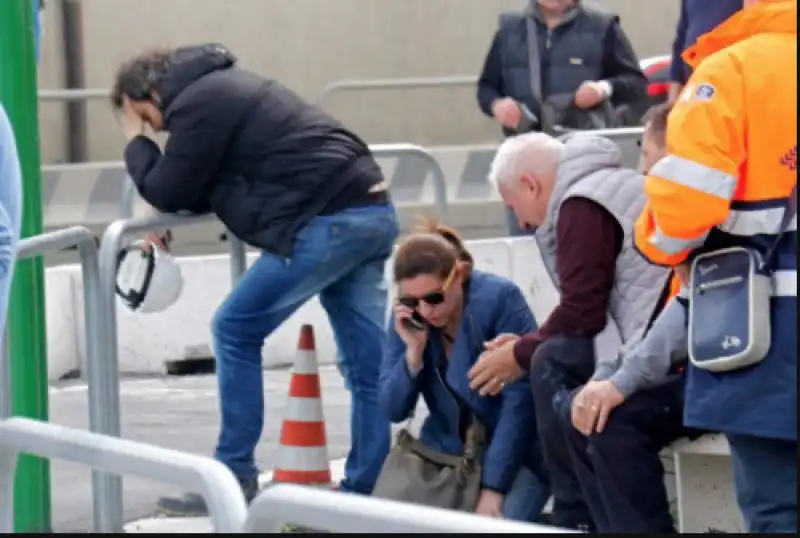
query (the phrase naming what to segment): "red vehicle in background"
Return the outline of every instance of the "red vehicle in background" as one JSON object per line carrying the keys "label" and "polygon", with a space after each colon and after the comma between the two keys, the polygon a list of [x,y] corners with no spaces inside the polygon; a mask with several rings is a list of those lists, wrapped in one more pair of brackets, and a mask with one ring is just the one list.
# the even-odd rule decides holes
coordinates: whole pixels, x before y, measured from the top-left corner
{"label": "red vehicle in background", "polygon": [[620,121],[618,125],[626,127],[638,126],[642,124],[642,117],[648,109],[652,106],[666,102],[669,92],[670,78],[671,56],[663,55],[644,59],[640,61],[640,67],[649,80],[647,97],[640,102],[621,106],[617,109]]}

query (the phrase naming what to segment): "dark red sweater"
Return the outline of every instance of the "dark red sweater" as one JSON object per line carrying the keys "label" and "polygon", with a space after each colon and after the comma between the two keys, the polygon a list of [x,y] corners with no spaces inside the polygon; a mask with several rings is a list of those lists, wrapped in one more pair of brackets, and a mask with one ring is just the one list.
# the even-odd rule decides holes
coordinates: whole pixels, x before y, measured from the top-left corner
{"label": "dark red sweater", "polygon": [[624,234],[617,220],[604,208],[588,198],[569,198],[560,209],[556,230],[557,249],[556,254],[556,269],[561,287],[559,304],[537,331],[524,336],[515,344],[514,352],[516,360],[523,369],[529,370],[532,356],[540,343],[555,336],[594,336],[605,328],[611,292],[614,284],[617,258],[621,251]]}

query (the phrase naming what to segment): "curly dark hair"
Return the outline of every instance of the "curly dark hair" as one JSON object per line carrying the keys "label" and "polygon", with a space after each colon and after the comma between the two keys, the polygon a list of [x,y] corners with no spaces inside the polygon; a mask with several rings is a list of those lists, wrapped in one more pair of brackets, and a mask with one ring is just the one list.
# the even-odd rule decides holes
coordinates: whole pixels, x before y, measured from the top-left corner
{"label": "curly dark hair", "polygon": [[174,49],[164,48],[159,48],[147,51],[123,63],[117,70],[110,98],[112,107],[117,110],[122,108],[124,97],[136,100],[146,100],[153,91],[159,91],[159,82],[166,72],[171,58],[174,53]]}

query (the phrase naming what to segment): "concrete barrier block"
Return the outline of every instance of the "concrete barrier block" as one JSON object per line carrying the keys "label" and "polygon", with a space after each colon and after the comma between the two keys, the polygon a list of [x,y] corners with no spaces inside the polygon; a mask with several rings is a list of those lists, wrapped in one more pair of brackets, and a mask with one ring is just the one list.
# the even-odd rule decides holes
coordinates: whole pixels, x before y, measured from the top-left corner
{"label": "concrete barrier block", "polygon": [[493,239],[485,240],[470,241],[466,242],[466,247],[474,257],[475,268],[479,270],[496,274],[511,279],[511,265],[512,261],[510,251],[506,242],[502,240]]}
{"label": "concrete barrier block", "polygon": [[47,268],[45,275],[45,314],[48,361],[48,381],[55,381],[79,368],[79,350],[77,340],[76,325],[82,322],[82,315],[79,321],[74,315],[74,304],[73,297],[75,268],[68,266]]}
{"label": "concrete barrier block", "polygon": [[538,245],[533,237],[507,238],[512,261],[511,279],[520,287],[530,306],[538,323],[542,324],[559,302],[559,294],[544,264]]}
{"label": "concrete barrier block", "polygon": [[[210,325],[215,311],[230,291],[229,259],[227,255],[179,258],[179,263],[183,271],[185,286],[178,302],[165,312],[149,314],[130,314],[119,302],[117,307],[120,369],[122,373],[159,374],[165,373],[165,361],[171,361],[212,356],[212,347]],[[532,238],[467,241],[467,245],[474,257],[476,268],[510,278],[520,286],[540,323],[557,303],[558,295],[551,283]],[[71,278],[53,276],[50,295],[72,298],[49,301],[49,306],[59,313],[49,331],[50,348],[61,354],[51,357],[53,375],[61,375],[85,363],[83,300],[83,286],[78,266],[74,265],[48,269],[48,274],[67,271]],[[266,341],[263,352],[264,368],[290,365],[293,361],[300,326],[307,323],[315,326],[319,364],[336,364],[337,352],[330,323],[318,300],[314,298],[296,312]],[[390,306],[396,292],[395,285],[389,284]],[[386,278],[391,282],[391,260],[386,267]],[[259,254],[249,253],[248,260],[252,264]],[[71,334],[62,327],[66,323],[71,329]],[[53,336],[59,326],[59,337]],[[70,341],[68,345],[61,344],[66,339]]]}
{"label": "concrete barrier block", "polygon": [[[184,280],[184,288],[178,301],[164,312],[145,314],[131,313],[118,302],[117,311],[120,373],[165,374],[165,361],[171,361],[212,356],[211,323],[214,313],[230,291],[229,259],[227,255],[179,258]],[[336,359],[336,352],[328,319],[318,301],[314,299],[301,308],[267,340],[263,352],[264,368],[289,365],[293,362],[300,326],[308,322],[316,328],[319,364],[332,364]],[[73,310],[75,314],[77,338],[82,341],[85,337],[83,309],[83,284],[78,271],[76,277]],[[247,263],[254,262],[258,254],[250,252]],[[80,357],[86,357],[84,349]]]}

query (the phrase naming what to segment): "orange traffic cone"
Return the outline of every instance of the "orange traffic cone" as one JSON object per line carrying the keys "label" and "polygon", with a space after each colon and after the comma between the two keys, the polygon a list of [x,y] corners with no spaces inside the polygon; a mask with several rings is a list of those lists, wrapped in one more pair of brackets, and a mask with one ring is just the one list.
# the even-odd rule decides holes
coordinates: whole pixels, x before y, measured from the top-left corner
{"label": "orange traffic cone", "polygon": [[297,357],[292,370],[288,401],[282,426],[278,456],[278,463],[273,475],[273,481],[309,485],[330,486],[331,480],[325,426],[321,396],[321,386],[315,348],[313,326],[303,325],[300,332]]}

